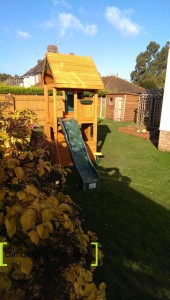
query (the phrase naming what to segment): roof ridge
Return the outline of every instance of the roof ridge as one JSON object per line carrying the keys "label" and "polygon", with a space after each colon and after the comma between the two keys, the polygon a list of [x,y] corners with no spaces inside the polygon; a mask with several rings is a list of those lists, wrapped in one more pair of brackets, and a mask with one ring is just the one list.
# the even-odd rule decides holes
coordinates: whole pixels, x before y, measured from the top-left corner
{"label": "roof ridge", "polygon": [[105,88],[107,89],[108,85],[109,86],[113,79],[114,75],[109,75],[111,76],[105,76],[107,77],[111,77],[110,81],[108,82]]}
{"label": "roof ridge", "polygon": [[[137,87],[143,88],[143,87],[140,86],[126,79],[125,79],[115,76],[116,77],[124,81],[126,81],[126,82],[131,84]],[[144,89],[145,89],[146,88],[144,88]]]}
{"label": "roof ridge", "polygon": [[142,87],[127,80],[128,79],[123,79],[117,76],[113,75],[109,76],[102,76],[103,81],[105,90],[109,89],[111,91],[134,93],[140,93],[145,91],[145,88]]}
{"label": "roof ridge", "polygon": [[40,73],[42,72],[38,70],[40,69],[38,68],[42,69],[40,68],[44,66],[42,66],[44,62],[44,59],[39,59],[37,64],[26,72],[26,73],[23,74],[22,77],[26,77],[31,75],[35,75],[33,74],[37,72]]}

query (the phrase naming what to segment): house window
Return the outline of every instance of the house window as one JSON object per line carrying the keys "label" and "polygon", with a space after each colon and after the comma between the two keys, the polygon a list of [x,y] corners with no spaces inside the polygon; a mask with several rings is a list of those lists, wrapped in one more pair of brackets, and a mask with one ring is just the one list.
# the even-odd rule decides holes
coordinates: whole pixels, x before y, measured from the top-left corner
{"label": "house window", "polygon": [[113,102],[114,102],[112,97],[110,98],[109,99],[109,106],[113,106]]}

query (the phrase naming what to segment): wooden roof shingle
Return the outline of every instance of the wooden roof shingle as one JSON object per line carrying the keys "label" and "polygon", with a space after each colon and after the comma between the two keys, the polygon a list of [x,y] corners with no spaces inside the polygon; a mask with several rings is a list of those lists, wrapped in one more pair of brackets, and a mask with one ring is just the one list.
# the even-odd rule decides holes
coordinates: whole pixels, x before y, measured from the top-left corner
{"label": "wooden roof shingle", "polygon": [[49,66],[53,78],[53,82],[57,88],[73,88],[88,89],[92,89],[96,90],[103,89],[104,86],[100,76],[94,63],[91,57],[73,55],[69,54],[64,54],[47,52],[44,64],[43,72],[42,77],[45,81],[46,74],[46,70]]}

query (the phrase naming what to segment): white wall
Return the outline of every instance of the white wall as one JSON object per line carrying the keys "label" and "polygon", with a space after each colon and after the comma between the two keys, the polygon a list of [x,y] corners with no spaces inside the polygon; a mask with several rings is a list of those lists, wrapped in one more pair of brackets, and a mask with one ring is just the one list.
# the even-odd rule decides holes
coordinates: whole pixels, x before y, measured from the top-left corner
{"label": "white wall", "polygon": [[35,78],[35,84],[39,83],[39,75],[36,75]]}
{"label": "white wall", "polygon": [[160,128],[160,130],[170,131],[170,47],[169,49],[168,58],[166,74],[166,78],[165,82],[164,91],[163,101],[161,117]]}
{"label": "white wall", "polygon": [[23,79],[23,83],[24,87],[29,87],[33,85],[35,85],[35,76],[28,76],[30,77],[26,77]]}

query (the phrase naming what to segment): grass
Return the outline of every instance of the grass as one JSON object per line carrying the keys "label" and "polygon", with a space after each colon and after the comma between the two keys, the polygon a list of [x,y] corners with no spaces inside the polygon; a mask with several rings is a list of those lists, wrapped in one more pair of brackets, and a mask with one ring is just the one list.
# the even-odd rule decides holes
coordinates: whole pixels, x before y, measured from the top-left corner
{"label": "grass", "polygon": [[170,154],[158,151],[151,142],[141,139],[141,138],[120,133],[117,130],[119,126],[126,126],[131,123],[115,123],[109,120],[103,120],[99,122],[98,133],[98,146],[104,156],[101,160],[97,168],[102,180],[101,187],[96,190],[83,191],[76,188],[75,183],[77,176],[75,172],[67,181],[71,181],[71,188],[69,191],[74,201],[82,208],[81,217],[84,221],[83,226],[85,230],[93,230],[97,235],[103,247],[104,257],[104,263],[102,267],[95,270],[95,281],[105,281],[107,285],[107,300],[120,299],[140,299],[144,300],[157,299],[170,299],[170,186]]}

